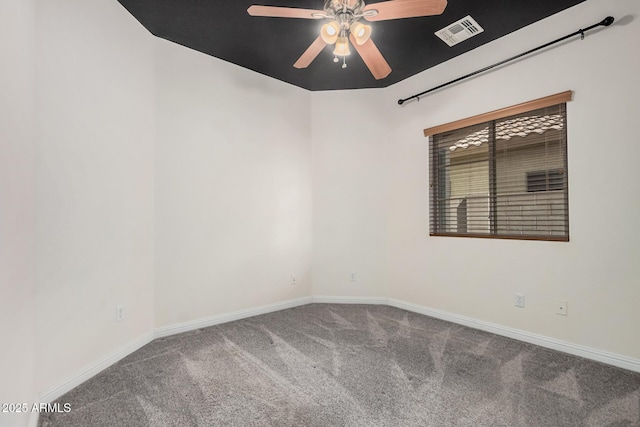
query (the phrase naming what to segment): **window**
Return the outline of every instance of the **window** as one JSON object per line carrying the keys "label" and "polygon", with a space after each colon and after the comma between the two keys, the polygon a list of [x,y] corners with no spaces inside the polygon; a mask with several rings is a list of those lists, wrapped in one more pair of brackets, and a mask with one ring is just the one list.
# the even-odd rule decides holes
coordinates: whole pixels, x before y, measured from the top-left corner
{"label": "window", "polygon": [[430,136],[430,235],[441,236],[489,237],[565,241],[569,240],[566,123],[566,103],[571,97],[571,91],[427,130],[424,134]]}
{"label": "window", "polygon": [[527,191],[530,192],[545,191],[560,190],[564,190],[564,173],[563,169],[556,169],[554,170],[527,172]]}

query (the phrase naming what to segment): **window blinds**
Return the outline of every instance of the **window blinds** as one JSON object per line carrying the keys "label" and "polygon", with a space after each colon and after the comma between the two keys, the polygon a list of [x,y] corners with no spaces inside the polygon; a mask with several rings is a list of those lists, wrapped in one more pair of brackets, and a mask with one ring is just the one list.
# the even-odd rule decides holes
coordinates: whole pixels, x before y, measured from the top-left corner
{"label": "window blinds", "polygon": [[435,134],[430,137],[431,193],[430,231],[431,235],[454,235],[553,240],[568,240],[568,197],[566,123],[566,104],[562,103]]}

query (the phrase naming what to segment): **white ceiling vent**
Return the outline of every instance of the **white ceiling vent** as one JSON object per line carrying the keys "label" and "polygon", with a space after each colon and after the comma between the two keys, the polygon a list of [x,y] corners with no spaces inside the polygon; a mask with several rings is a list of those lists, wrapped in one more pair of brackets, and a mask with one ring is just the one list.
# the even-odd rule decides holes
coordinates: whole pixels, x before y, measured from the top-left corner
{"label": "white ceiling vent", "polygon": [[484,31],[484,30],[474,19],[469,16],[467,16],[459,20],[436,32],[435,35],[441,39],[451,47],[459,43]]}

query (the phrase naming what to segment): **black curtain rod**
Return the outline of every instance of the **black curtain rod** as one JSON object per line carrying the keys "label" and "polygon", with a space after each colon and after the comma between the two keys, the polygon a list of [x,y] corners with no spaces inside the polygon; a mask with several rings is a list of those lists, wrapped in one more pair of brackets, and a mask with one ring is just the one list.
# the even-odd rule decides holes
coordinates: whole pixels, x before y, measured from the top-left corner
{"label": "black curtain rod", "polygon": [[550,42],[512,57],[499,62],[445,83],[407,98],[398,100],[398,104],[401,105],[405,102],[414,98],[419,100],[419,97],[426,94],[458,82],[486,71],[516,59],[565,40],[576,35],[580,34],[583,40],[585,32],[600,26],[609,26],[614,22],[614,18],[612,16],[608,16],[603,20],[584,29],[582,29]]}

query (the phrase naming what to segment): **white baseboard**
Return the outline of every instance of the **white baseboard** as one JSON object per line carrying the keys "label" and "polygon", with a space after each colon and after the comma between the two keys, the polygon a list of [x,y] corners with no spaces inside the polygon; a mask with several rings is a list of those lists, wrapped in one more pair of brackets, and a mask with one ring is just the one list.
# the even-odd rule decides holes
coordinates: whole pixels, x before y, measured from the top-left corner
{"label": "white baseboard", "polygon": [[388,303],[388,299],[383,297],[367,297],[345,296],[312,296],[312,302],[315,303],[346,304],[364,304],[379,305],[383,305]]}
{"label": "white baseboard", "polygon": [[209,317],[192,321],[182,323],[174,325],[165,326],[155,329],[154,338],[164,337],[215,325],[277,311],[308,304],[312,302],[312,297],[303,297],[299,298],[257,307]]}
{"label": "white baseboard", "polygon": [[45,391],[39,397],[39,402],[46,403],[50,403],[100,372],[132,353],[139,349],[153,340],[153,333],[148,333],[109,354],[81,370],[75,375],[69,379],[65,380]]}
{"label": "white baseboard", "polygon": [[31,412],[29,415],[28,424],[27,422],[27,427],[37,427],[38,425],[39,417],[39,413],[37,412]]}
{"label": "white baseboard", "polygon": [[387,304],[394,307],[421,314],[458,324],[504,336],[570,354],[601,362],[640,373],[640,360],[584,346],[571,343],[553,338],[516,329],[468,317],[410,303],[394,299],[388,299]]}
{"label": "white baseboard", "polygon": [[[640,373],[640,360],[579,345],[532,333],[431,308],[384,297],[310,296],[233,312],[179,324],[157,328],[154,333],[147,334],[102,358],[79,372],[74,376],[43,392],[39,398],[40,402],[48,403],[53,401],[90,378],[157,338],[163,337],[228,322],[313,303],[387,305],[500,335],[619,367]],[[37,425],[37,415],[30,418],[29,426]]]}

